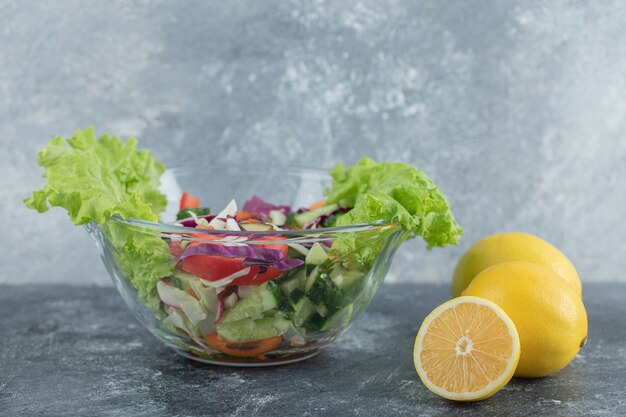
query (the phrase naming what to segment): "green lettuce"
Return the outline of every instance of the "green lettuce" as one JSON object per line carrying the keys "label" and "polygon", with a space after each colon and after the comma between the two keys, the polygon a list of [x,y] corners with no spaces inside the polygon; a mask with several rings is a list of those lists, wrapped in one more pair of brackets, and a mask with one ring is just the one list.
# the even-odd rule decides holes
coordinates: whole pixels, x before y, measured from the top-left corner
{"label": "green lettuce", "polygon": [[[433,247],[442,247],[458,243],[462,230],[456,221],[447,200],[441,191],[425,173],[412,165],[401,163],[377,162],[369,158],[363,158],[354,166],[346,168],[340,163],[331,172],[333,183],[332,187],[328,192],[327,204],[336,204],[353,209],[337,218],[336,225],[340,226],[381,221],[385,223],[397,222],[404,232],[403,240],[421,236],[426,242],[429,249]],[[355,263],[368,266],[373,262],[381,249],[382,237],[377,240],[365,233],[361,239],[357,233],[347,233],[341,235],[333,244],[331,252],[340,257],[350,257]]]}
{"label": "green lettuce", "polygon": [[93,128],[89,127],[83,131],[78,130],[72,138],[54,137],[38,156],[38,164],[44,168],[46,181],[42,189],[33,192],[33,196],[24,200],[25,205],[41,213],[47,211],[49,206],[65,208],[72,222],[79,226],[93,221],[99,224],[107,239],[117,250],[116,260],[122,272],[126,275],[141,297],[151,302],[155,297],[156,282],[170,274],[174,264],[168,260],[170,256],[167,244],[162,240],[157,232],[108,221],[114,216],[126,219],[131,218],[158,221],[158,214],[166,208],[166,197],[158,191],[159,179],[165,168],[151,153],[145,150],[137,151],[137,139],[130,138],[125,142],[116,137],[105,134],[96,139]]}

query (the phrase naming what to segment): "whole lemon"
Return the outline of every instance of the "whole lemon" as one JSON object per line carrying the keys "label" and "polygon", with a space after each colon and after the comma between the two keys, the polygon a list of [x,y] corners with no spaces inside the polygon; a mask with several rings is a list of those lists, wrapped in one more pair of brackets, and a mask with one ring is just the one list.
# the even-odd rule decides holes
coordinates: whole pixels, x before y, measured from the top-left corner
{"label": "whole lemon", "polygon": [[519,335],[521,350],[519,362],[514,376],[529,377],[543,377],[558,371],[567,365],[575,356],[586,340],[588,327],[586,311],[579,294],[559,276],[546,267],[528,262],[513,261],[499,264],[486,269],[476,276],[467,289],[463,291],[463,295],[480,297],[490,300],[502,308],[515,324]]}
{"label": "whole lemon", "polygon": [[459,260],[453,274],[451,289],[453,297],[459,296],[477,274],[489,267],[506,261],[526,261],[542,265],[549,268],[560,276],[572,286],[578,295],[582,297],[582,286],[577,271],[564,254],[551,244],[540,238],[526,233],[514,232],[507,232],[489,236],[479,241],[469,248]]}

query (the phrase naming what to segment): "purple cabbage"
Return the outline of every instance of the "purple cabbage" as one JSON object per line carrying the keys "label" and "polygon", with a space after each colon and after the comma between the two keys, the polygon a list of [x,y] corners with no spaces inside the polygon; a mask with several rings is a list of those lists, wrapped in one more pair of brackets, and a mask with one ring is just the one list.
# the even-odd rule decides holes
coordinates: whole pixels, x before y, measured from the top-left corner
{"label": "purple cabbage", "polygon": [[286,216],[290,215],[291,209],[289,206],[281,205],[282,206],[273,205],[262,200],[262,199],[255,195],[249,200],[244,203],[242,210],[246,212],[256,213],[267,217],[271,211],[280,211]]}
{"label": "purple cabbage", "polygon": [[[193,218],[189,218],[184,220],[176,222],[186,227],[196,228],[196,223],[194,219]],[[214,217],[215,219],[215,215],[208,215],[204,216],[199,216],[198,218],[206,219],[209,223]]]}
{"label": "purple cabbage", "polygon": [[285,257],[282,251],[253,245],[242,245],[230,246],[207,243],[195,246],[188,247],[176,257],[169,259],[172,261],[177,262],[189,256],[196,255],[218,256],[230,258],[244,258],[243,266],[258,266],[262,268],[272,268],[283,271],[302,265],[304,261],[297,259],[290,259]]}

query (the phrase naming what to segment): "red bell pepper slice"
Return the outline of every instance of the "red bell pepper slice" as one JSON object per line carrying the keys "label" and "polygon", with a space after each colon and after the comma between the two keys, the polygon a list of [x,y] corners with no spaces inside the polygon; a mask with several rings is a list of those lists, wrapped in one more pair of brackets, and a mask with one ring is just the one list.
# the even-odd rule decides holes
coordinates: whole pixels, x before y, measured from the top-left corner
{"label": "red bell pepper slice", "polygon": [[183,193],[180,200],[179,210],[187,209],[191,209],[200,207],[200,199],[191,194],[192,193],[183,192]]}

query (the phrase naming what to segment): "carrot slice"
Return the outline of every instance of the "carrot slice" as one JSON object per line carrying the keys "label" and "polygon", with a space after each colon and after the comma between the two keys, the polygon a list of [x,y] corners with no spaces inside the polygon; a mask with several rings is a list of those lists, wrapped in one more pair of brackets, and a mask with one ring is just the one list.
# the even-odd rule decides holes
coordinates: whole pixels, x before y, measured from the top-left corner
{"label": "carrot slice", "polygon": [[206,336],[205,341],[211,347],[225,354],[236,357],[256,357],[273,350],[277,348],[282,340],[282,336],[279,336],[247,342],[232,342],[220,337],[217,333],[213,333]]}
{"label": "carrot slice", "polygon": [[[192,233],[191,236],[198,239],[205,240],[217,240],[222,239],[222,237],[203,234],[197,233],[198,234]],[[199,224],[194,228],[201,229],[210,230],[214,230],[214,227],[206,225]],[[196,240],[191,242],[190,241],[189,246],[196,246],[202,244],[207,242],[205,242]]]}
{"label": "carrot slice", "polygon": [[236,219],[239,221],[247,220],[249,219],[253,219],[257,221],[256,219],[257,215],[257,213],[248,212],[244,211],[237,211],[236,214]]}
{"label": "carrot slice", "polygon": [[326,204],[326,200],[321,200],[312,204],[308,207],[310,210],[314,210],[318,208],[322,207]]}

